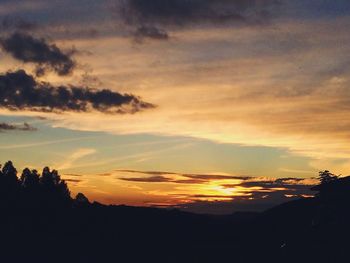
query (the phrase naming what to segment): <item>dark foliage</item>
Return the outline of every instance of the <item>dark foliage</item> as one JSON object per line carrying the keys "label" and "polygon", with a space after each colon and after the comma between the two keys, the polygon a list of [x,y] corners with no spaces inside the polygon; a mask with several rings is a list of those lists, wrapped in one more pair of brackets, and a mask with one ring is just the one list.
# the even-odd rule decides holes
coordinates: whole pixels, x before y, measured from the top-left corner
{"label": "dark foliage", "polygon": [[333,174],[327,170],[323,171],[320,171],[319,174],[319,178],[321,185],[325,185],[331,183],[329,182],[335,181],[337,180],[339,176],[337,176]]}
{"label": "dark foliage", "polygon": [[0,231],[1,235],[0,252],[0,262],[157,262],[191,263],[202,262],[246,262],[347,262],[350,212],[350,177],[335,179],[314,188],[321,193],[313,198],[306,198],[286,203],[262,213],[237,213],[225,216],[198,215],[174,210],[120,206],[108,206],[97,203],[91,203],[82,193],[72,200],[67,186],[56,171],[45,167],[41,175],[35,170],[25,169],[19,179],[16,170],[11,162],[7,162],[0,173]]}
{"label": "dark foliage", "polygon": [[36,170],[31,170],[27,168],[23,170],[23,171],[19,179],[17,176],[17,171],[10,160],[3,167],[0,173],[0,209],[9,209],[15,211],[23,209],[32,209],[55,210],[69,207],[71,205],[72,201],[68,187],[64,180],[62,180],[56,170],[50,171],[51,170],[46,166],[40,176]]}

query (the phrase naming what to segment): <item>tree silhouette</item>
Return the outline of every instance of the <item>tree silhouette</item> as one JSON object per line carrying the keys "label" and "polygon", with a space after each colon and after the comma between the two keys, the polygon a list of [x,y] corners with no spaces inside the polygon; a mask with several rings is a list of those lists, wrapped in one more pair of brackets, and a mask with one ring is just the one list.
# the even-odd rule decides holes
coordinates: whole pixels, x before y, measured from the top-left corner
{"label": "tree silhouette", "polygon": [[44,187],[49,188],[53,188],[55,186],[56,182],[56,178],[54,178],[52,173],[50,171],[49,167],[45,167],[42,172],[42,174],[40,178],[40,182]]}
{"label": "tree silhouette", "polygon": [[32,170],[31,172],[28,168],[25,168],[22,173],[20,180],[21,184],[22,187],[28,189],[37,189],[39,185],[39,176],[36,170]]}
{"label": "tree silhouette", "polygon": [[90,204],[90,202],[88,198],[82,193],[78,193],[75,198],[75,205],[78,206],[82,207],[83,206],[89,206]]}
{"label": "tree silhouette", "polygon": [[45,167],[41,175],[35,170],[31,170],[25,167],[19,179],[17,176],[17,171],[12,162],[8,160],[0,171],[0,207],[13,209],[20,208],[34,209],[55,210],[58,208],[68,208],[72,203],[69,189],[65,181],[61,179],[58,171],[54,170],[50,171],[50,167]]}
{"label": "tree silhouette", "polygon": [[12,204],[16,202],[18,198],[19,190],[19,181],[17,177],[17,171],[10,160],[6,162],[2,169],[0,176],[0,206],[3,207],[13,207]]}
{"label": "tree silhouette", "polygon": [[14,187],[18,185],[17,171],[12,162],[10,161],[7,161],[2,169],[2,172],[4,180],[4,183],[9,187]]}
{"label": "tree silhouette", "polygon": [[42,192],[46,199],[43,202],[44,206],[48,208],[53,205],[56,207],[66,206],[70,204],[71,199],[70,192],[66,183],[63,179],[62,181],[61,178],[57,171],[55,170],[50,171],[50,167],[45,167],[40,178],[40,182],[42,190]]}
{"label": "tree silhouette", "polygon": [[[320,170],[318,179],[320,180],[320,184],[315,186],[310,189],[319,192],[315,195],[318,197],[324,202],[329,202],[327,201],[331,200],[338,195],[338,190],[336,190],[344,184],[338,182],[340,182],[339,176],[336,175],[327,170],[323,171],[321,171]],[[340,191],[341,194],[344,191]]]}
{"label": "tree silhouette", "polygon": [[340,177],[336,175],[327,170],[323,171],[321,171],[320,170],[319,175],[318,179],[320,180],[320,184],[323,185],[327,184],[338,179]]}

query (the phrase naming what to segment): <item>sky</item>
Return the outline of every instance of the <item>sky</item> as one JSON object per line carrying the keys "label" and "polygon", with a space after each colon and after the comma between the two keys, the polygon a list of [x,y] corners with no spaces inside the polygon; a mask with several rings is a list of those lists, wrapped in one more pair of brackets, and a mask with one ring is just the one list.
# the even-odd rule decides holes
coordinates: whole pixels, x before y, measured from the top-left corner
{"label": "sky", "polygon": [[103,203],[168,207],[204,213],[230,213],[236,211],[262,210],[290,199],[310,196],[309,186],[315,184],[318,171],[329,170],[336,174],[347,175],[350,168],[350,116],[349,112],[350,32],[350,2],[345,0],[217,0],[100,0],[56,0],[48,1],[0,0],[0,164],[12,159],[19,171],[25,167],[40,169],[46,166],[57,169],[70,186],[73,194],[82,192],[92,199]]}

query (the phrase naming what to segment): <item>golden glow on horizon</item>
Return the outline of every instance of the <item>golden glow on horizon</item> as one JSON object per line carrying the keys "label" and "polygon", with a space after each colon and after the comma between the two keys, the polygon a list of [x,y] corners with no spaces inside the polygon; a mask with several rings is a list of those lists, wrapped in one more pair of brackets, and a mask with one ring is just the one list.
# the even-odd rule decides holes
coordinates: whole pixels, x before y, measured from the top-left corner
{"label": "golden glow on horizon", "polygon": [[[276,179],[268,178],[254,178],[243,180],[230,178],[230,175],[222,175],[228,177],[228,179],[223,178],[217,179],[209,177],[212,175],[198,175],[198,178],[211,178],[200,181],[186,181],[186,175],[167,173],[154,177],[147,172],[135,171],[116,171],[111,173],[100,175],[64,175],[63,178],[67,179],[73,193],[84,192],[90,199],[109,204],[122,204],[142,206],[173,206],[189,204],[200,201],[205,202],[230,201],[235,202],[236,198],[240,199],[253,200],[255,199],[254,193],[265,194],[258,198],[266,198],[270,193],[286,192],[285,197],[291,197],[298,196],[298,193],[291,194],[294,190],[288,191],[288,188],[279,185],[275,183]],[[317,183],[317,179],[306,179],[299,181],[291,179],[285,181],[289,186],[294,185],[313,185]],[[258,186],[244,186],[243,183],[255,183],[258,185],[262,182],[271,182],[271,185],[267,184],[266,187]],[[309,197],[310,195],[303,194],[299,197]]]}

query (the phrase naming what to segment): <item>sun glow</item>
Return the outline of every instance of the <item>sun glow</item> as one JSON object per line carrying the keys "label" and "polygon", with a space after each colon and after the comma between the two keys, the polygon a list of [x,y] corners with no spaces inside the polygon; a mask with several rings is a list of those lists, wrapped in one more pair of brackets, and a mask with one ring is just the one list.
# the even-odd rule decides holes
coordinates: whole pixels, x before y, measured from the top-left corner
{"label": "sun glow", "polygon": [[[174,207],[190,205],[197,202],[222,202],[252,201],[262,199],[267,199],[273,196],[299,197],[310,196],[309,186],[318,182],[308,179],[293,181],[292,177],[287,179],[285,185],[281,184],[278,179],[266,178],[253,178],[238,179],[231,175],[209,174],[205,175],[197,174],[184,174],[161,172],[147,172],[128,170],[118,170],[113,172],[101,175],[80,176],[78,181],[76,176],[64,175],[74,192],[84,191],[91,195],[95,199],[105,203],[154,206],[165,207]],[[299,193],[301,187],[306,188]]]}

